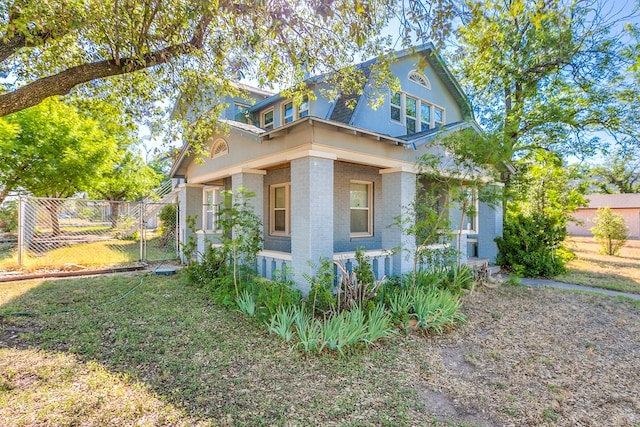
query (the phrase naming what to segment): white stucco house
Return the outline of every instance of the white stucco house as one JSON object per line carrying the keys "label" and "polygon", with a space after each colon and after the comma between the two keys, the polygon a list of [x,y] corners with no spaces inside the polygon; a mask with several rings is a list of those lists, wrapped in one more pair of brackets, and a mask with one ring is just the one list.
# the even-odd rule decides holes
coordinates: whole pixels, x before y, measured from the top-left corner
{"label": "white stucco house", "polygon": [[[309,79],[308,84],[316,96],[316,100],[306,99],[297,105],[290,99],[256,89],[247,88],[249,100],[229,97],[223,101],[228,105],[221,118],[230,130],[210,138],[208,155],[197,162],[186,146],[175,160],[170,176],[183,181],[179,188],[180,238],[185,243],[190,234],[185,222],[187,216],[196,217],[197,240],[201,243],[216,240],[215,212],[221,190],[244,187],[257,195],[251,202],[263,222],[264,248],[258,260],[257,271],[268,278],[285,264],[290,268],[299,284],[304,287],[302,274],[311,272],[309,261],[317,263],[320,258],[349,259],[357,247],[364,247],[371,258],[376,275],[399,275],[411,270],[412,261],[403,254],[389,254],[390,248],[415,246],[415,240],[392,225],[395,219],[416,196],[417,183],[422,179],[415,167],[416,159],[427,151],[442,130],[455,130],[474,125],[470,104],[458,84],[431,45],[397,52],[390,69],[399,80],[401,91],[385,93],[383,105],[375,109],[367,105],[367,82],[362,96],[342,95],[332,100],[321,96],[328,83],[321,78]],[[497,254],[496,237],[502,235],[502,208],[476,202],[478,215],[465,220],[461,238],[455,238],[450,244],[459,245],[464,258],[481,258],[492,262]],[[370,61],[360,65],[366,74]]]}

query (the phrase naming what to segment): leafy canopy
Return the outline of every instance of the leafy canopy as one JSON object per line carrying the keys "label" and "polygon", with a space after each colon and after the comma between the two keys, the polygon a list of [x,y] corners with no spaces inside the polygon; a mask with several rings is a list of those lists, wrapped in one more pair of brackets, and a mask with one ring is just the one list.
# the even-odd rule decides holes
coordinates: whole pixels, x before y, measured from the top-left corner
{"label": "leafy canopy", "polygon": [[475,106],[479,122],[500,145],[504,160],[516,160],[534,151],[550,150],[563,154],[590,155],[600,148],[602,141],[593,135],[594,130],[606,132],[620,142],[639,142],[640,105],[637,101],[637,85],[630,68],[636,61],[618,30],[627,17],[614,7],[600,0],[541,1],[533,0],[464,0],[466,14],[461,15],[462,24],[455,32],[456,49],[450,59]]}
{"label": "leafy canopy", "polygon": [[0,188],[4,197],[11,191],[20,189],[40,197],[66,198],[90,188],[109,165],[110,161],[117,151],[117,143],[115,138],[105,132],[95,120],[82,114],[73,107],[65,104],[54,97],[36,106],[0,119],[0,128],[11,128],[10,137],[0,138]]}
{"label": "leafy canopy", "polygon": [[[276,83],[286,87],[293,87],[302,80],[305,74],[339,70],[354,61],[354,55],[376,56],[387,44],[379,34],[391,15],[395,3],[391,0],[338,0],[329,2],[313,0],[276,0],[265,2],[238,0],[159,0],[155,1],[129,0],[49,0],[45,1],[11,0],[0,3],[0,74],[8,75],[11,82],[0,96],[0,116],[32,106],[53,95],[65,95],[74,89],[88,91],[120,104],[128,111],[153,111],[155,100],[181,96],[187,99],[195,94],[205,83],[224,90],[230,81],[241,75],[264,84]],[[343,73],[335,75],[337,84],[349,84]]]}

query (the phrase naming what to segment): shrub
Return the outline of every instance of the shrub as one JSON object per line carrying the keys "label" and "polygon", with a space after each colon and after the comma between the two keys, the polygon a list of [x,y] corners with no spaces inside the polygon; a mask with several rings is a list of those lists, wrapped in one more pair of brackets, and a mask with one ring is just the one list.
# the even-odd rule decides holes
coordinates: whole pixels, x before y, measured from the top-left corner
{"label": "shrub", "polygon": [[17,231],[18,227],[18,212],[17,203],[14,201],[6,201],[0,208],[0,231],[5,232],[13,232]]}
{"label": "shrub", "polygon": [[305,273],[303,276],[310,285],[310,292],[308,296],[308,300],[312,305],[312,310],[311,315],[315,316],[316,310],[324,314],[328,314],[336,311],[337,299],[333,292],[335,276],[334,273],[334,264],[332,260],[325,258],[320,260],[320,264],[317,268],[312,262],[311,266],[316,270],[316,274],[312,276]]}
{"label": "shrub", "polygon": [[240,286],[246,289],[254,296],[256,303],[258,320],[266,320],[282,306],[288,306],[297,304],[301,301],[302,296],[299,290],[295,288],[293,282],[280,276],[280,280],[270,280],[258,278],[248,282],[243,282]]}
{"label": "shrub", "polygon": [[507,214],[504,223],[504,237],[496,239],[499,250],[497,261],[499,265],[508,269],[520,276],[543,277],[550,277],[566,272],[567,250],[559,250],[566,236],[566,229],[558,220],[540,213],[535,213],[529,216],[522,213]]}
{"label": "shrub", "polygon": [[160,237],[160,243],[161,247],[165,247],[175,236],[177,220],[177,205],[173,204],[169,204],[162,208],[159,214],[159,218],[161,221],[159,229]]}
{"label": "shrub", "polygon": [[601,245],[601,253],[614,256],[618,254],[620,249],[624,246],[628,237],[628,229],[622,216],[611,211],[612,210],[608,207],[598,209],[596,217],[593,220],[596,225],[590,229],[594,236],[595,240]]}

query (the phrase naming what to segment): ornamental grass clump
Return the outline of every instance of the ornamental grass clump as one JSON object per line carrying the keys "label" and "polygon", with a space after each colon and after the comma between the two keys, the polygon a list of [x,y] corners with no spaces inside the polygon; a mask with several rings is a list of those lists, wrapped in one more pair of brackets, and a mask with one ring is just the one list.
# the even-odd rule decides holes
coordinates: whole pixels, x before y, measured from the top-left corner
{"label": "ornamental grass clump", "polygon": [[254,296],[246,289],[241,292],[240,297],[236,301],[237,305],[241,312],[251,317],[254,317],[256,313],[256,301]]}
{"label": "ornamental grass clump", "polygon": [[417,321],[417,326],[426,331],[431,330],[441,333],[448,327],[453,327],[457,323],[461,323],[466,321],[466,317],[460,311],[460,299],[449,292],[444,290],[432,290],[426,291],[418,289],[414,292],[413,299],[413,315]]}
{"label": "ornamental grass clump", "polygon": [[269,326],[269,332],[277,335],[286,342],[290,342],[294,338],[295,334],[293,330],[293,326],[296,316],[295,307],[280,305],[272,316]]}

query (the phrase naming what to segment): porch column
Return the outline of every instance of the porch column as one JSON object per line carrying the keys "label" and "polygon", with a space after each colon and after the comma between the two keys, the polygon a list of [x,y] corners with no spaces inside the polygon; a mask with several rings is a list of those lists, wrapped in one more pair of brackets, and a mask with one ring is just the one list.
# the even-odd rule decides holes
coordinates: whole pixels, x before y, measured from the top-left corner
{"label": "porch column", "polygon": [[231,177],[233,194],[235,195],[238,189],[242,187],[246,189],[246,191],[254,193],[255,196],[247,199],[248,205],[253,207],[254,212],[258,217],[263,225],[264,221],[264,215],[263,208],[264,204],[263,185],[264,177],[266,174],[266,170],[250,169],[242,169],[241,172],[232,175]]}
{"label": "porch column", "polygon": [[333,256],[333,246],[334,220],[333,216],[334,204],[334,156],[321,154],[317,157],[304,157],[291,160],[291,245],[292,267],[295,281],[299,289],[306,295],[310,290],[310,285],[304,278],[304,273],[311,274],[315,273],[308,261],[317,264],[322,256],[331,260]]}
{"label": "porch column", "polygon": [[397,225],[392,225],[396,217],[407,213],[406,208],[415,201],[416,191],[416,174],[408,168],[393,168],[381,170],[382,180],[382,207],[383,223],[387,226],[382,229],[382,248],[388,250],[399,248],[403,249],[392,256],[392,269],[391,274],[398,275],[412,271],[413,266],[413,257],[416,245],[414,236],[404,233]]}
{"label": "porch column", "polygon": [[490,263],[495,263],[498,252],[499,252],[494,238],[503,237],[503,213],[502,202],[491,206],[485,203],[480,202],[478,215],[479,219],[478,242],[478,256],[482,258],[488,258]]}
{"label": "porch column", "polygon": [[182,252],[182,248],[188,243],[190,239],[198,239],[193,230],[190,230],[187,226],[186,220],[189,216],[195,218],[195,230],[199,230],[202,228],[203,200],[202,189],[203,185],[199,184],[180,184],[178,187],[179,225],[179,234],[180,256],[182,263],[189,263]]}

